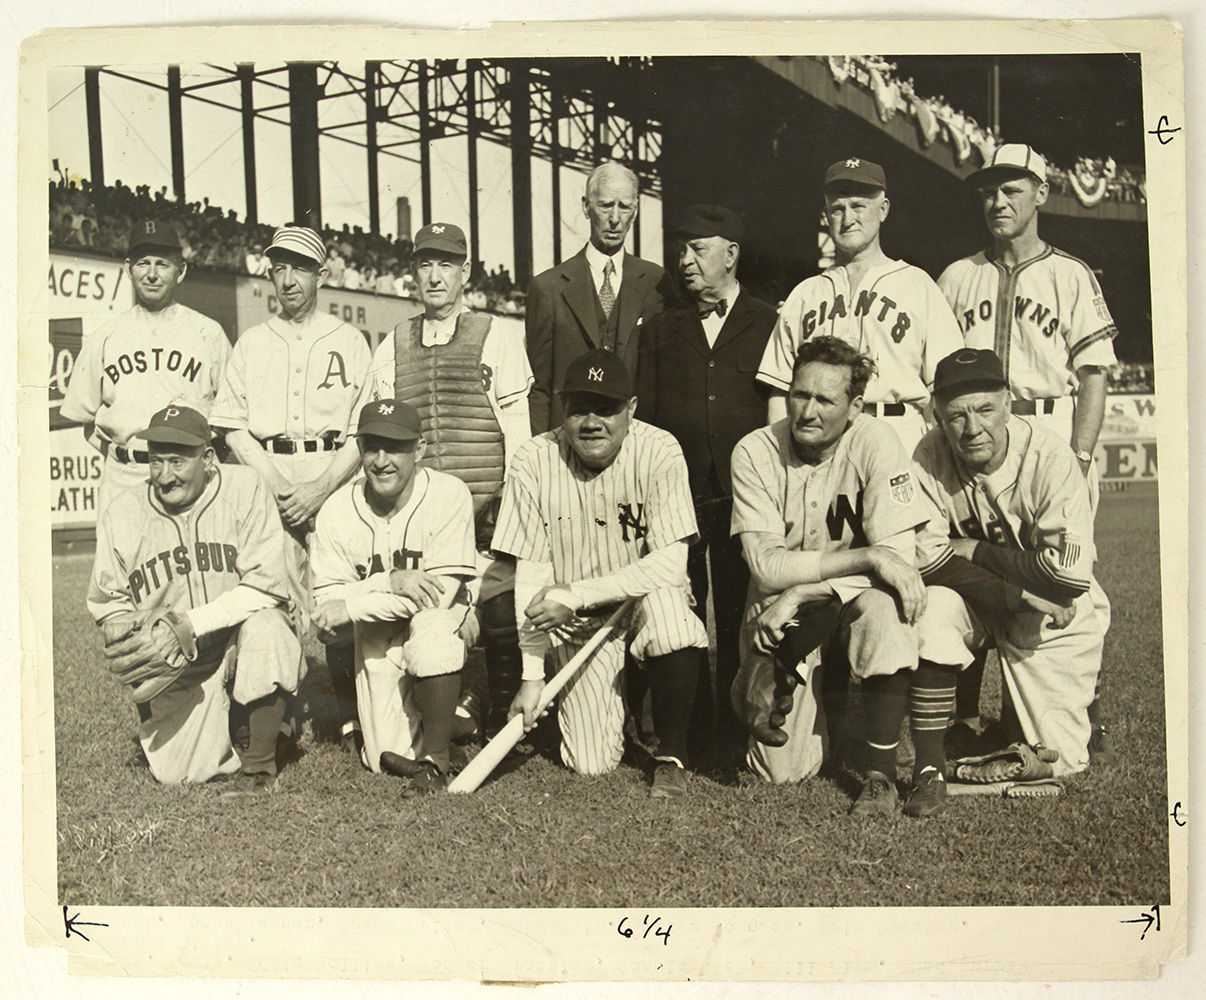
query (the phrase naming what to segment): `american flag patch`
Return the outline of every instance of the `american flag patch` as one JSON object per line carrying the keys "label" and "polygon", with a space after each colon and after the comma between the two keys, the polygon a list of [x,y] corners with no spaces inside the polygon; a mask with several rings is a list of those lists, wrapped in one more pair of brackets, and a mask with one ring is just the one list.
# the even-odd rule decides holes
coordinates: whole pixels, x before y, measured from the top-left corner
{"label": "american flag patch", "polygon": [[905,472],[890,479],[891,496],[894,501],[902,505],[908,505],[913,501],[914,491],[910,472]]}
{"label": "american flag patch", "polygon": [[1061,533],[1060,548],[1060,556],[1059,560],[1061,568],[1070,569],[1079,561],[1081,552],[1081,543],[1078,535],[1065,530]]}

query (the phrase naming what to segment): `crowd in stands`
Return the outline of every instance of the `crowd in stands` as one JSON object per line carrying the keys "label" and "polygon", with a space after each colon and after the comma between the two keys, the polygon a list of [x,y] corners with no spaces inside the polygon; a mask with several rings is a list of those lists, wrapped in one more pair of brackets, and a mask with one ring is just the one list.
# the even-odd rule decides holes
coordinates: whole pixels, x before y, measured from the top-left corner
{"label": "crowd in stands", "polygon": [[[169,196],[166,186],[153,193],[146,184],[131,188],[120,181],[94,188],[86,178],[77,182],[61,175],[49,185],[51,247],[83,249],[124,257],[131,227],[138,219],[154,216],[173,219],[180,227],[186,261],[193,268],[236,274],[267,275],[268,261],[262,251],[272,240],[273,225],[240,221],[236,212],[211,205],[208,198],[182,205]],[[411,240],[375,235],[345,224],[341,229],[325,228],[321,233],[328,246],[329,286],[375,294],[415,298],[418,292],[410,272]],[[523,312],[523,295],[504,266],[490,271],[478,261],[473,268],[466,296],[472,308],[515,314]]]}
{"label": "crowd in stands", "polygon": [[1108,392],[1118,394],[1151,394],[1155,392],[1153,366],[1149,363],[1132,363],[1120,362],[1111,367],[1108,372]]}
{"label": "crowd in stands", "polygon": [[[901,79],[897,74],[897,65],[880,56],[820,56],[816,58],[827,64],[831,76],[839,87],[850,82],[872,94],[880,120],[885,123],[900,113],[911,118],[917,129],[919,141],[925,148],[937,141],[948,143],[958,164],[965,164],[975,151],[985,163],[996,147],[1006,140],[990,127],[982,126],[974,117],[954,107],[942,96],[928,97],[917,94],[912,79]],[[1085,207],[1092,207],[1103,200],[1145,202],[1145,177],[1129,169],[1119,169],[1111,157],[1104,160],[1080,157],[1070,169],[1058,167],[1048,159],[1048,178],[1053,190],[1076,197]]]}

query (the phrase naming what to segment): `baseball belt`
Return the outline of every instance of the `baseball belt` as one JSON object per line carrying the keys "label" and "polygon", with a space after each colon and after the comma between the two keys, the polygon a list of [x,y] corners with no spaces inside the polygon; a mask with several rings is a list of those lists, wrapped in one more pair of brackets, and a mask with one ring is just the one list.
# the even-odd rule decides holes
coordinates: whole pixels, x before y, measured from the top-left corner
{"label": "baseball belt", "polygon": [[903,416],[906,412],[906,404],[898,402],[896,403],[864,403],[863,412],[873,416]]}
{"label": "baseball belt", "polygon": [[335,439],[330,437],[317,439],[296,440],[279,437],[265,438],[261,442],[265,449],[280,454],[311,453],[336,450],[338,443]]}
{"label": "baseball belt", "polygon": [[111,454],[120,462],[124,464],[148,464],[149,458],[147,451],[129,449],[123,446],[114,445],[110,445],[107,450],[107,454]]}
{"label": "baseball belt", "polygon": [[1056,399],[1052,398],[1042,398],[1040,399],[1014,399],[1010,405],[1013,415],[1034,416],[1038,414],[1049,415],[1055,411]]}

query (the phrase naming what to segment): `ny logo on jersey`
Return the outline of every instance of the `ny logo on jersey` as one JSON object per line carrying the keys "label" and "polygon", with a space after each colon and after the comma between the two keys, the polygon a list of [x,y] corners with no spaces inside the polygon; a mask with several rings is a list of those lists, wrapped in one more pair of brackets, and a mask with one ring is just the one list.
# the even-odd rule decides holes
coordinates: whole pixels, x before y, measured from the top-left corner
{"label": "ny logo on jersey", "polygon": [[329,388],[334,386],[333,378],[337,376],[344,388],[350,387],[350,383],[346,376],[345,362],[340,353],[335,351],[330,351],[327,370],[324,381],[318,385],[318,388]]}
{"label": "ny logo on jersey", "polygon": [[[625,503],[618,503],[620,514],[618,521],[622,529],[622,537],[624,542],[639,540],[647,535],[648,531],[647,527],[643,522],[644,503],[636,503],[637,512],[634,517],[631,504]],[[629,533],[630,527],[633,533],[631,539]]]}
{"label": "ny logo on jersey", "polygon": [[830,540],[835,542],[842,541],[847,525],[851,531],[850,547],[856,548],[866,546],[867,542],[863,529],[864,501],[863,491],[859,490],[855,503],[851,503],[850,498],[844,494],[838,494],[830,506],[827,516],[827,526]]}

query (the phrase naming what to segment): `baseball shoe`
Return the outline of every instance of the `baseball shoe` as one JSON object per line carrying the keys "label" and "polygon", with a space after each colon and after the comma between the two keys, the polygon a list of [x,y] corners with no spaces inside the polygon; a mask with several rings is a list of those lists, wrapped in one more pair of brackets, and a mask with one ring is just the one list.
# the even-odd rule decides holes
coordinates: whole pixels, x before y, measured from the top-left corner
{"label": "baseball shoe", "polygon": [[687,791],[687,779],[685,770],[675,763],[667,761],[659,761],[655,768],[650,795],[650,799],[669,799],[681,797]]}
{"label": "baseball shoe", "polygon": [[403,788],[403,798],[409,798],[446,791],[448,783],[448,775],[442,772],[433,764],[423,761],[416,764],[416,772]]}
{"label": "baseball shoe", "polygon": [[363,735],[360,727],[352,727],[343,732],[341,736],[341,747],[345,752],[357,757],[361,755],[364,745]]}
{"label": "baseball shoe", "polygon": [[454,713],[452,742],[459,744],[470,743],[480,739],[484,732],[484,713],[481,699],[473,689],[466,689],[461,695]]}
{"label": "baseball shoe", "polygon": [[393,776],[408,779],[413,777],[420,771],[420,765],[416,760],[390,751],[382,751],[379,760],[379,766],[382,771]]}
{"label": "baseball shoe", "polygon": [[221,793],[222,800],[249,799],[265,797],[272,794],[276,790],[277,778],[275,774],[240,772],[226,790]]}
{"label": "baseball shoe", "polygon": [[899,799],[895,784],[884,772],[871,770],[866,773],[861,793],[850,808],[849,814],[855,816],[890,815],[895,814],[899,806]]}
{"label": "baseball shoe", "polygon": [[1092,730],[1088,747],[1090,766],[1107,767],[1117,764],[1119,755],[1110,746],[1110,741],[1104,727],[1096,726]]}
{"label": "baseball shoe", "polygon": [[945,809],[947,804],[947,786],[943,775],[935,769],[927,768],[914,783],[907,800],[902,809],[903,813],[911,817],[922,818],[936,815]]}

